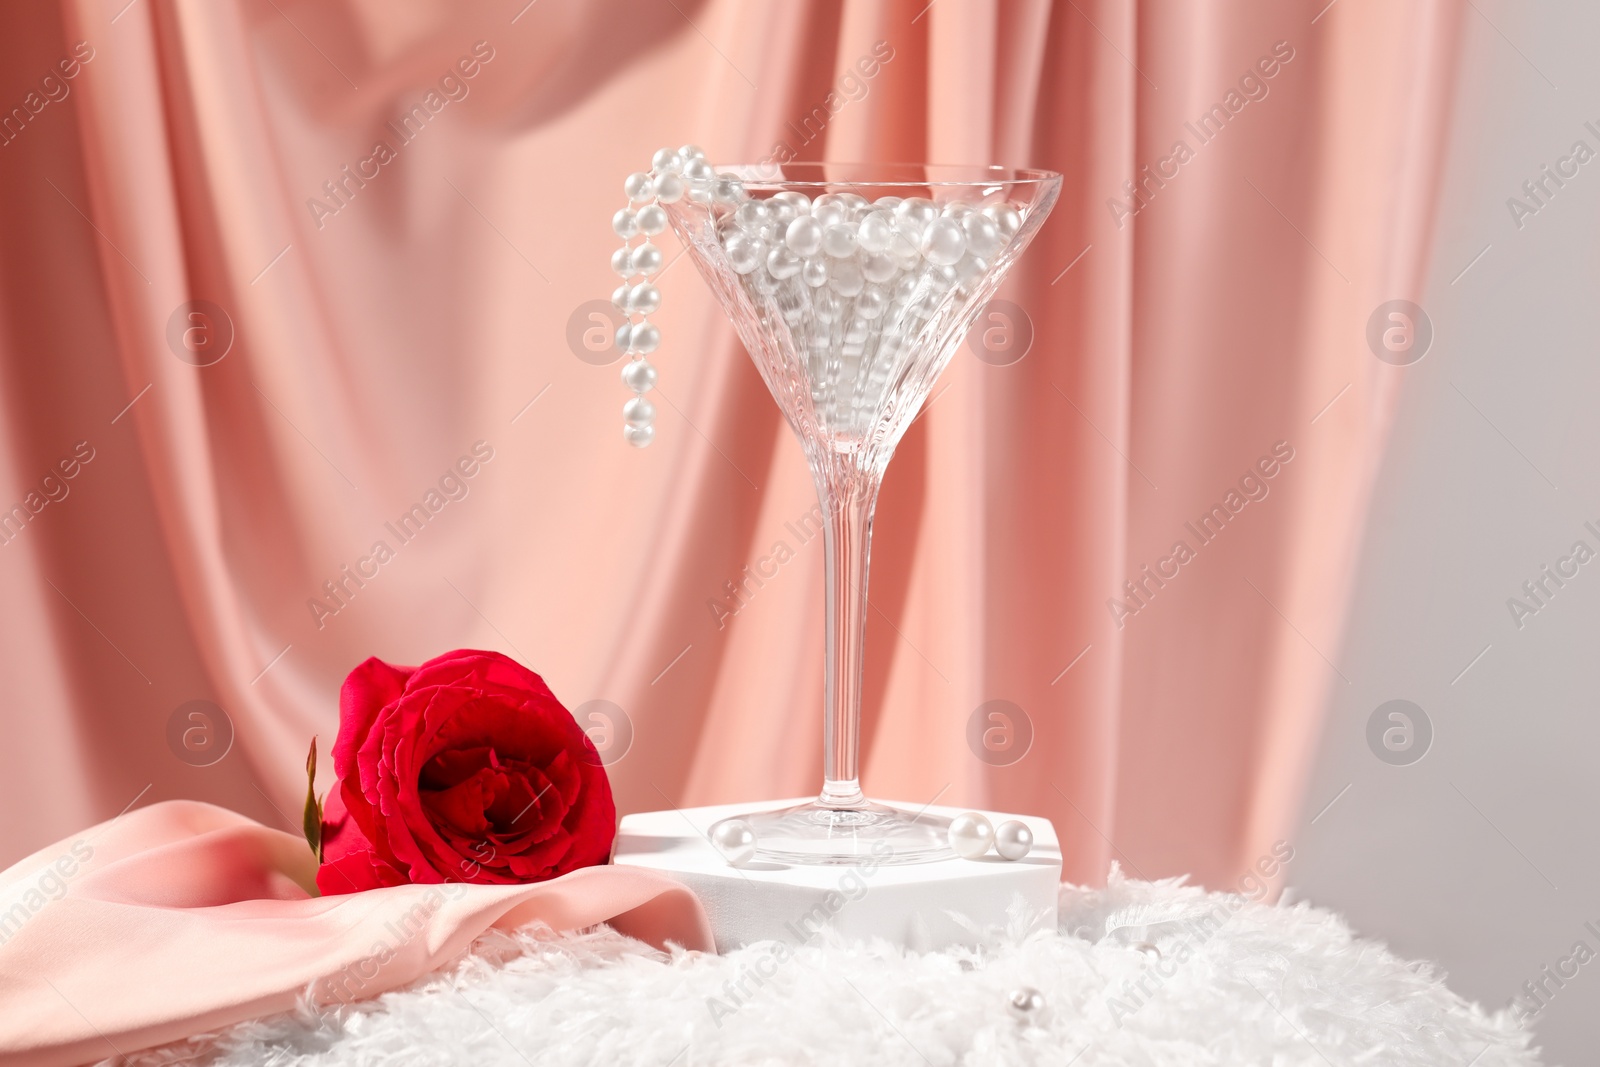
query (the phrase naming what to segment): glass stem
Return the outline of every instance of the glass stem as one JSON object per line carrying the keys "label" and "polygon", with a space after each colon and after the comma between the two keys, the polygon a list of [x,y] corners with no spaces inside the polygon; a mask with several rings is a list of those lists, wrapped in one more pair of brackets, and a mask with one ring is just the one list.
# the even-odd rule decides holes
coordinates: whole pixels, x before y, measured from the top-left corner
{"label": "glass stem", "polygon": [[817,477],[819,499],[823,513],[826,569],[824,707],[824,786],[818,802],[830,808],[860,808],[867,802],[859,784],[859,751],[869,557],[873,517],[880,480],[854,471],[832,479]]}

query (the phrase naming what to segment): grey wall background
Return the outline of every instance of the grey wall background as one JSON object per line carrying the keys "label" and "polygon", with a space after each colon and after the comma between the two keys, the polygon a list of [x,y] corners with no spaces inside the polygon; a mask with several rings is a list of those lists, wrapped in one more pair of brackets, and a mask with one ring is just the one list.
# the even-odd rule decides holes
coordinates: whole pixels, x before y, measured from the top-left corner
{"label": "grey wall background", "polygon": [[[1506,203],[1570,151],[1579,139],[1599,154],[1600,86],[1600,6],[1586,1],[1468,0],[1456,115],[1430,281],[1422,301],[1436,332],[1430,352],[1409,369],[1388,461],[1379,483],[1343,648],[1334,657],[1352,684],[1333,677],[1329,716],[1288,876],[1296,895],[1342,911],[1361,933],[1386,940],[1402,956],[1438,961],[1456,990],[1490,1008],[1502,1007],[1582,942],[1600,954],[1600,884],[1595,816],[1600,810],[1600,556],[1589,562],[1519,628],[1506,602],[1581,539],[1599,553],[1600,475],[1600,154],[1518,226]],[[1549,1064],[1600,1064],[1600,957],[1556,990],[1533,1024]],[[1414,701],[1432,725],[1427,755],[1408,766],[1384,763],[1367,744],[1368,719],[1391,698]]]}

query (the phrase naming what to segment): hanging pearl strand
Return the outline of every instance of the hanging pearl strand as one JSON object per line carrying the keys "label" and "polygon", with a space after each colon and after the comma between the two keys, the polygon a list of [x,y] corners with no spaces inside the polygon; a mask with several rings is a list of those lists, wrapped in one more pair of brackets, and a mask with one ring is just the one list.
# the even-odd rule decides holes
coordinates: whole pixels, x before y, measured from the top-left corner
{"label": "hanging pearl strand", "polygon": [[[667,228],[667,216],[662,206],[709,188],[715,174],[698,146],[686,145],[679,149],[664,148],[654,153],[651,172],[634,172],[625,180],[624,191],[630,204],[613,215],[612,228],[624,243],[612,256],[612,268],[624,281],[612,294],[612,303],[626,317],[616,334],[616,346],[630,356],[621,373],[623,384],[635,394],[624,406],[624,438],[629,444],[642,449],[654,440],[655,405],[645,396],[655,385],[658,371],[647,359],[660,345],[660,330],[646,318],[660,308],[662,294],[651,279],[663,268],[663,253],[649,238],[660,234]],[[632,244],[634,237],[644,238],[639,244]]]}

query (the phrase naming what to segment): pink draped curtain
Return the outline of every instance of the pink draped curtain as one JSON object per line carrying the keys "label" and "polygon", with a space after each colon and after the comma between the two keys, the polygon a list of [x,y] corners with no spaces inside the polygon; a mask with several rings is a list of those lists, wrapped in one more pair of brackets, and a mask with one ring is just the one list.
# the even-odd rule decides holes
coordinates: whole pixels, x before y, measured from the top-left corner
{"label": "pink draped curtain", "polygon": [[[0,43],[0,186],[7,207],[0,254],[0,507],[21,506],[0,547],[6,742],[0,749],[0,862],[155,798],[209,799],[285,829],[297,823],[308,738],[332,742],[342,676],[368,654],[412,664],[455,646],[498,648],[540,671],[570,707],[610,700],[631,722],[632,748],[610,768],[622,810],[810,794],[820,775],[821,542],[794,532],[815,501],[800,453],[707,290],[685,265],[666,272],[659,438],[645,453],[622,443],[617,369],[578,359],[569,337],[586,301],[605,298],[621,180],[661,145],[695,141],[724,163],[778,158],[1010,163],[1062,171],[1062,201],[1003,293],[1031,322],[1032,348],[1009,366],[959,353],[891,466],[876,524],[863,774],[873,796],[1047,814],[1062,835],[1068,879],[1097,882],[1114,859],[1140,874],[1226,883],[1293,830],[1325,693],[1337,685],[1344,602],[1399,372],[1373,359],[1364,330],[1378,303],[1418,296],[1429,242],[1460,8],[1453,3],[910,0],[811,2],[528,0],[65,0],[12,11]],[[1002,767],[967,745],[976,708],[1009,700],[1032,726],[1027,755]],[[172,718],[195,699],[221,707],[234,736],[219,762],[180,758]],[[430,518],[407,538],[390,527],[419,503]],[[757,564],[767,577],[739,602],[727,590]],[[1216,504],[1230,519],[1210,541],[1196,531]]]}

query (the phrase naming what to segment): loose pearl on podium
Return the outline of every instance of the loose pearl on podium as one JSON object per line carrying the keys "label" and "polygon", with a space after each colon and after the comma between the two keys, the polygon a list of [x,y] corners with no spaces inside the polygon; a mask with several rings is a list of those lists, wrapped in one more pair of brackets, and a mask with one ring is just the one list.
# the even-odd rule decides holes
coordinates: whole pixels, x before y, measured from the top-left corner
{"label": "loose pearl on podium", "polygon": [[753,829],[747,821],[735,818],[720,821],[711,828],[710,837],[712,844],[731,866],[742,867],[754,859],[756,852],[756,837]]}
{"label": "loose pearl on podium", "polygon": [[1000,824],[995,831],[995,847],[998,854],[1006,860],[1020,860],[1028,854],[1033,844],[1033,836],[1026,824],[1015,820],[1009,820]]}
{"label": "loose pearl on podium", "polygon": [[953,819],[948,831],[948,840],[951,847],[959,856],[968,859],[976,859],[987,853],[994,838],[994,830],[988,819],[979,813],[966,812]]}

